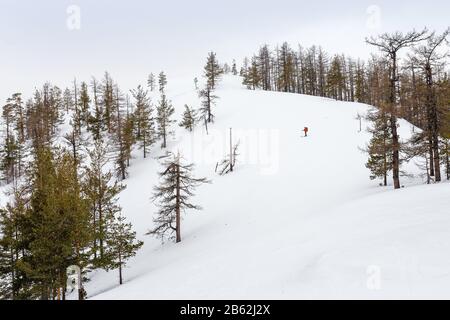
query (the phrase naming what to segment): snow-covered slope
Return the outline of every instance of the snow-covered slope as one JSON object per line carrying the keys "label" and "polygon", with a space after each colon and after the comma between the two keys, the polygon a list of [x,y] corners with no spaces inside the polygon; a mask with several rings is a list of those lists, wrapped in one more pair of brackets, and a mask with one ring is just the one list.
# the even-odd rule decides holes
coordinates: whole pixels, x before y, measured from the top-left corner
{"label": "snow-covered slope", "polygon": [[[216,121],[207,136],[203,127],[198,127],[192,135],[179,127],[169,148],[182,152],[187,161],[196,162],[196,175],[209,177],[214,183],[200,187],[194,201],[204,207],[204,211],[187,213],[182,224],[182,243],[164,243],[143,234],[152,227],[152,219],[155,209],[150,200],[153,185],[157,183],[156,171],[160,169],[155,158],[142,159],[142,153],[136,150],[126,189],[121,195],[120,204],[145,245],[124,271],[125,284],[118,287],[117,271],[93,273],[86,289],[91,299],[170,299],[321,298],[377,298],[450,297],[450,213],[450,184],[424,186],[416,179],[402,180],[406,187],[398,191],[378,186],[378,182],[368,180],[369,172],[364,166],[367,157],[359,150],[369,139],[364,123],[361,133],[355,116],[366,112],[369,106],[301,95],[245,90],[237,77],[225,77],[217,93],[220,98],[215,109]],[[231,126],[235,141],[240,140],[239,163],[234,173],[221,177],[214,173],[215,166],[228,152],[228,131]],[[169,84],[171,90],[168,94],[180,114],[185,103],[197,108],[199,101],[190,81]],[[412,126],[401,121],[401,136],[408,137]],[[301,130],[307,125],[310,129],[309,137],[303,139]],[[153,158],[161,153],[159,147],[153,151]],[[411,163],[408,170],[416,170]]]}

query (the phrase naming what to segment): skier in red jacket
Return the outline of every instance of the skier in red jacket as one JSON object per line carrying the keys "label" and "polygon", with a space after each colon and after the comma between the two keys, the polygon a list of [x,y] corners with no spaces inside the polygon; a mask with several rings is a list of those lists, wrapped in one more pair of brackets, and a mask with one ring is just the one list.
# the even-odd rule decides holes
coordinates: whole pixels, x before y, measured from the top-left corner
{"label": "skier in red jacket", "polygon": [[309,130],[308,127],[304,127],[303,132],[304,130],[304,137],[308,137],[307,136]]}

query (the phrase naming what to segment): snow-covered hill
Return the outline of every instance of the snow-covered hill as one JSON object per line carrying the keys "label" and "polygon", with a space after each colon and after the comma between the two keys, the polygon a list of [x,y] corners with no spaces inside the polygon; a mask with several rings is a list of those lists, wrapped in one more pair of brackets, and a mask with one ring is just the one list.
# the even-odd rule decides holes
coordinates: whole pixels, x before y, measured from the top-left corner
{"label": "snow-covered hill", "polygon": [[[217,93],[220,98],[215,109],[216,121],[207,135],[203,127],[197,127],[193,134],[178,127],[174,141],[170,141],[169,148],[183,153],[185,159],[196,163],[195,175],[208,177],[213,183],[199,188],[194,201],[204,207],[204,211],[187,213],[182,224],[182,242],[178,244],[168,242],[163,244],[157,239],[144,235],[151,227],[155,209],[150,200],[152,188],[157,182],[158,162],[153,158],[162,153],[156,146],[151,158],[143,159],[140,150],[135,151],[126,190],[122,193],[120,201],[124,212],[145,244],[136,257],[130,261],[124,272],[125,284],[119,287],[116,271],[91,273],[91,280],[86,286],[89,297],[95,299],[229,299],[356,298],[383,298],[450,297],[450,197],[450,184],[424,186],[418,179],[403,179],[404,189],[396,191],[368,179],[369,173],[365,167],[366,155],[359,150],[369,140],[364,121],[362,133],[355,116],[366,112],[369,106],[301,95],[245,90],[240,83],[240,78],[226,76],[223,80]],[[180,114],[185,103],[197,108],[199,102],[191,80],[169,82],[168,94]],[[228,153],[228,133],[232,126],[234,141],[240,140],[240,155],[235,173],[222,177],[214,173],[215,165]],[[406,138],[412,129],[410,124],[401,121],[401,135]],[[311,131],[308,138],[302,138],[302,130],[307,125]],[[417,173],[414,164],[406,166],[413,173]]]}

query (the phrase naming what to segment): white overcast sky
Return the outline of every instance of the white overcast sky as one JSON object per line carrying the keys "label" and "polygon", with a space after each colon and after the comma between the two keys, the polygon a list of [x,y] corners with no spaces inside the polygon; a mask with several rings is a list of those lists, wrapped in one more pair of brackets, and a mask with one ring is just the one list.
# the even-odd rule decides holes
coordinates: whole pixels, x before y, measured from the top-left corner
{"label": "white overcast sky", "polygon": [[[442,31],[449,25],[450,1],[432,0],[388,1],[268,0],[189,0],[144,0],[0,0],[0,106],[12,92],[21,91],[28,97],[34,87],[49,81],[61,86],[67,85],[74,76],[81,80],[89,80],[92,74],[100,78],[106,69],[126,88],[145,82],[146,74],[165,70],[171,76],[184,75],[199,76],[207,53],[212,50],[217,52],[219,60],[231,62],[234,57],[239,63],[242,58],[255,52],[261,44],[267,43],[272,45],[288,40],[293,46],[300,44],[304,46],[319,45],[331,53],[343,53],[356,57],[367,58],[373,50],[363,42],[367,35],[396,30],[405,31],[426,26],[430,29]],[[68,19],[73,16],[66,12],[72,4],[80,9],[80,29],[72,30],[66,26]]]}

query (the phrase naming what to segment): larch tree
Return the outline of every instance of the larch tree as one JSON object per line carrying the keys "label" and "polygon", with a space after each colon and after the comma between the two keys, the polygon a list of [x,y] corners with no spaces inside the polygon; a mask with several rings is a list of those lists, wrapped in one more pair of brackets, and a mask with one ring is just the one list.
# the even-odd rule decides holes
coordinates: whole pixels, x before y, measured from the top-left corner
{"label": "larch tree", "polygon": [[200,115],[204,120],[205,122],[210,123],[214,122],[215,117],[212,111],[212,107],[215,103],[216,99],[218,98],[217,96],[213,94],[213,89],[208,85],[205,86],[207,87],[199,92],[199,96],[201,99]]}
{"label": "larch tree", "polygon": [[428,132],[431,143],[431,148],[432,152],[430,155],[431,158],[430,165],[432,165],[436,183],[437,182],[441,181],[440,159],[439,148],[440,118],[437,103],[437,94],[436,85],[434,82],[434,75],[448,54],[447,52],[440,54],[438,53],[438,49],[442,43],[444,43],[450,31],[448,28],[442,35],[437,36],[433,33],[428,39],[426,45],[422,45],[413,49],[414,55],[413,60],[415,63],[421,70],[423,74],[426,86],[425,102],[427,125],[426,131]]}
{"label": "larch tree", "polygon": [[153,201],[158,205],[159,209],[154,220],[155,227],[147,233],[165,239],[166,237],[175,238],[176,243],[181,242],[181,213],[191,209],[196,210],[201,210],[200,206],[192,204],[190,200],[196,187],[209,182],[206,178],[194,178],[192,173],[194,166],[193,164],[186,164],[182,163],[182,158],[180,154],[174,154],[170,152],[160,158],[163,169],[159,174],[162,182],[154,188]]}
{"label": "larch tree", "polygon": [[389,58],[390,64],[390,92],[388,101],[389,105],[389,111],[388,109],[390,127],[392,138],[392,166],[394,186],[395,190],[401,188],[400,181],[400,138],[398,132],[398,114],[397,107],[398,99],[397,95],[398,73],[398,54],[401,49],[411,46],[423,40],[427,39],[427,28],[419,32],[412,31],[405,34],[398,32],[391,34],[386,33],[381,35],[377,38],[366,39],[366,42],[371,45],[375,46]]}

